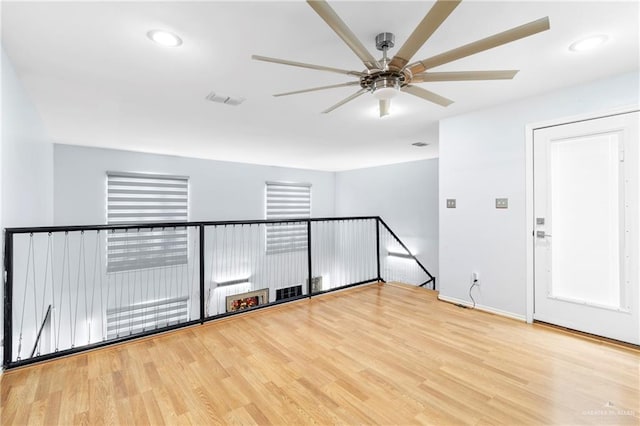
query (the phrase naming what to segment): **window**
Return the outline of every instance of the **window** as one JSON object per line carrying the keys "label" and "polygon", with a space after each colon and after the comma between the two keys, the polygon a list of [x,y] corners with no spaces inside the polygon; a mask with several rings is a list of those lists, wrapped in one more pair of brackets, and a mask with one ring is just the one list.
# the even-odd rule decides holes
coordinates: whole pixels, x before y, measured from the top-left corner
{"label": "window", "polygon": [[[311,184],[301,183],[266,182],[266,219],[276,220],[281,219],[295,219],[311,217]],[[266,225],[266,252],[271,254],[307,250],[307,223],[291,223]]]}
{"label": "window", "polygon": [[[186,222],[188,218],[188,177],[116,172],[107,172],[107,224],[139,224],[155,222]],[[132,229],[109,232],[107,240],[107,272],[117,272],[185,264],[187,263],[188,249],[187,228],[171,228],[167,229],[140,230]]]}

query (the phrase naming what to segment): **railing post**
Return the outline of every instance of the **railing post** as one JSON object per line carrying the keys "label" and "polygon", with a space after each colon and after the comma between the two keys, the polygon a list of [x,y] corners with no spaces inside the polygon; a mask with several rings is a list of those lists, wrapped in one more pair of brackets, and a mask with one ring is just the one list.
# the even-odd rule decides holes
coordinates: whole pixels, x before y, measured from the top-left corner
{"label": "railing post", "polygon": [[199,227],[199,276],[200,298],[200,323],[203,324],[205,319],[205,267],[204,262],[205,254],[204,256],[205,236],[205,230],[204,225],[200,224]]}
{"label": "railing post", "polygon": [[3,365],[5,368],[10,364],[12,356],[12,306],[13,274],[13,269],[12,265],[13,261],[13,233],[5,230],[4,275],[4,333],[3,337],[4,341],[4,348]]}
{"label": "railing post", "polygon": [[381,271],[380,250],[380,217],[376,218],[376,250],[377,272],[377,277],[378,281],[381,281]]}
{"label": "railing post", "polygon": [[312,296],[312,266],[311,243],[311,221],[307,219],[307,249],[308,271],[308,293],[310,299]]}

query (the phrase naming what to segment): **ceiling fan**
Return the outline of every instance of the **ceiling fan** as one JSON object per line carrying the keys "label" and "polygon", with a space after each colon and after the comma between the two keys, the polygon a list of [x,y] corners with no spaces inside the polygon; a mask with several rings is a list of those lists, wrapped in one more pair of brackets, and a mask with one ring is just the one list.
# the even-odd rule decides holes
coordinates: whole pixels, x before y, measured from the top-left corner
{"label": "ceiling fan", "polygon": [[448,72],[427,72],[432,68],[550,29],[548,16],[428,58],[410,63],[413,56],[461,2],[461,0],[437,0],[413,32],[393,57],[389,59],[386,52],[395,45],[394,35],[388,32],[377,34],[376,39],[376,48],[382,52],[382,59],[377,61],[325,0],[307,0],[308,4],[333,30],[362,61],[366,68],[364,71],[353,71],[256,55],[252,55],[252,59],[262,61],[343,74],[359,78],[356,81],[277,94],[273,96],[284,96],[349,86],[361,86],[358,91],[322,112],[328,113],[368,92],[379,100],[380,118],[389,114],[390,100],[399,92],[404,92],[445,107],[450,105],[453,101],[415,85],[419,83],[439,81],[489,80],[512,79],[519,70],[468,71]]}

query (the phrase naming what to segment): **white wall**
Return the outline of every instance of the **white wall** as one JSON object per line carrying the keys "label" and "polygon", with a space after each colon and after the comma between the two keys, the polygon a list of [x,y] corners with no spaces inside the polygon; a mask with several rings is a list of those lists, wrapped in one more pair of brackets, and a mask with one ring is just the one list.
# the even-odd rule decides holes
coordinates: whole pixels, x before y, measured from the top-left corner
{"label": "white wall", "polygon": [[431,273],[438,278],[438,159],[431,159],[405,163],[336,173],[336,212],[338,216],[366,216],[371,215],[380,216],[408,247]]}
{"label": "white wall", "polygon": [[106,171],[143,172],[189,176],[189,221],[264,219],[264,196],[265,180],[307,182],[312,184],[312,217],[334,216],[334,201],[335,173],[317,171],[236,163],[105,149],[56,144],[54,150],[54,189],[55,211],[54,220],[56,225],[102,224],[106,222]]}
{"label": "white wall", "polygon": [[[615,108],[639,103],[639,73],[630,73],[495,107],[442,120],[440,124],[440,157],[439,166],[440,250],[439,248],[441,296],[467,300],[472,270],[480,273],[480,289],[474,290],[478,304],[524,318],[526,309],[525,152],[525,125],[537,122],[587,113],[610,110]],[[495,210],[496,197],[509,197],[508,210]],[[457,209],[445,209],[446,198],[457,198]]]}
{"label": "white wall", "polygon": [[[30,101],[23,87],[17,77],[15,71],[3,49],[1,55],[1,121],[2,125],[1,134],[0,162],[1,166],[0,179],[0,228],[20,226],[36,226],[52,224],[53,215],[53,145],[47,136],[35,106]],[[4,286],[0,286],[0,299],[3,299]],[[0,334],[4,330],[2,325],[4,314],[0,320]],[[2,238],[2,248],[4,248],[4,232]]]}
{"label": "white wall", "polygon": [[16,226],[33,226],[50,224],[53,216],[53,146],[46,133],[36,108],[31,102],[16,75],[12,65],[3,50],[2,55],[2,194],[2,222],[3,227]]}

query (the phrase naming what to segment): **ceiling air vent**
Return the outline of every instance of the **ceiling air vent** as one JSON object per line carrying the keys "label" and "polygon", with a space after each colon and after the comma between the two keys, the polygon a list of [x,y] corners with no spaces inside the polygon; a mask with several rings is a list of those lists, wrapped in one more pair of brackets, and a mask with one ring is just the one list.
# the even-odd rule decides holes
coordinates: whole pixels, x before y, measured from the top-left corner
{"label": "ceiling air vent", "polygon": [[423,142],[417,142],[410,144],[417,147],[422,147],[427,146],[430,144]]}
{"label": "ceiling air vent", "polygon": [[213,102],[220,103],[233,106],[237,106],[243,103],[247,99],[240,97],[232,97],[224,95],[214,92],[210,92],[205,99]]}

